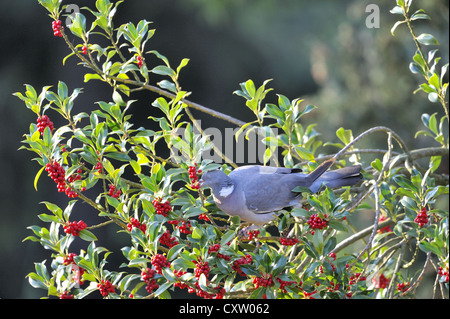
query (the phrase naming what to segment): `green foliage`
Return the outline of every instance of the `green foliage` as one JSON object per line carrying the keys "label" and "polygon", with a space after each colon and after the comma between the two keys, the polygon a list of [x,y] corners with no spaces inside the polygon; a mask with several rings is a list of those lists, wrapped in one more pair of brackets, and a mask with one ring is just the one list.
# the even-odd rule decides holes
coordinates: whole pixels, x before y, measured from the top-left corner
{"label": "green foliage", "polygon": [[[445,96],[448,84],[443,82],[448,63],[437,72],[437,50],[430,51],[426,60],[421,45],[437,45],[435,37],[425,34],[415,37],[411,25],[412,21],[429,18],[422,9],[409,16],[411,1],[399,1],[391,13],[403,15],[405,19],[396,23],[392,30],[405,23],[411,31],[418,50],[410,66],[411,71],[426,79],[417,89],[427,93],[430,100],[441,104],[446,114],[439,119],[437,113],[421,116],[426,129],[415,133],[427,137],[434,146],[410,151],[395,132],[385,127],[375,127],[355,137],[353,131],[340,128],[336,133],[338,141],[324,144],[313,124],[302,124],[305,115],[317,108],[279,94],[277,104],[263,102],[272,89],[267,87],[269,79],[259,87],[251,80],[242,83],[236,92],[257,118],[240,126],[235,136],[257,132],[265,144],[264,165],[281,152],[283,166],[301,168],[308,173],[322,161],[334,156],[339,167],[356,161],[363,165],[365,181],[359,186],[334,191],[327,189],[316,195],[299,188],[295,190],[304,194],[304,207],[281,211],[277,220],[261,227],[255,235],[240,223],[239,217],[230,218],[216,207],[211,196],[196,188],[189,171],[214,169],[222,166],[202,158],[202,153],[215,146],[197,126],[189,108],[211,111],[186,100],[190,93],[182,90],[179,81],[180,72],[190,61],[184,58],[174,70],[165,56],[155,50],[145,51],[155,31],[146,20],[114,27],[113,18],[121,1],[96,0],[96,10],[84,9],[96,18],[90,25],[82,13],[75,14],[69,29],[75,38],[70,40],[63,29],[63,38],[72,52],[65,58],[76,57],[90,70],[85,75],[85,83],[98,79],[112,87],[112,101],[97,101],[94,111],[77,113],[75,101],[82,89],[69,90],[65,83],[59,82],[55,90],[46,85],[39,95],[31,85],[26,85],[24,93],[14,93],[39,117],[49,113],[61,116],[67,123],[52,131],[49,126],[42,130],[33,122],[24,138],[22,148],[35,153],[39,169],[34,181],[35,189],[47,166],[57,163],[64,169],[63,184],[77,195],[63,208],[48,202],[43,202],[48,211],[37,216],[49,227],[29,226],[33,234],[25,239],[40,243],[50,254],[51,262],[35,263],[35,271],[27,276],[32,287],[46,289],[48,296],[82,298],[98,290],[107,298],[171,298],[174,291],[185,288],[205,298],[410,298],[418,291],[425,271],[432,265],[436,274],[435,294],[448,295],[448,283],[438,267],[448,270],[448,178],[439,171],[442,156],[448,155],[448,114]],[[159,94],[150,107],[161,115],[148,117],[159,125],[159,129],[134,128],[129,111],[134,90],[145,90]],[[110,227],[129,236],[129,245],[120,248],[125,261],[119,269],[108,269],[107,258],[112,251],[105,247],[97,247],[96,228]],[[77,202],[90,205],[106,222],[81,229],[77,235],[65,231],[72,221],[72,212]],[[386,150],[361,149],[356,147],[357,142],[379,131],[387,133]],[[357,230],[353,218],[366,213],[376,219],[369,228]],[[40,1],[54,20],[61,14],[60,1]],[[160,157],[162,148],[170,152],[181,152],[186,161]],[[77,236],[88,244],[78,253],[73,252],[72,245]],[[309,219],[318,217],[327,225],[320,229],[311,228]],[[112,43],[104,48],[91,40],[100,34]],[[324,155],[324,146],[339,148],[338,154]],[[225,157],[223,168],[226,172],[237,165]],[[427,221],[423,226],[416,222],[419,212],[425,212]],[[167,258],[167,263],[162,268],[154,261],[158,258]],[[199,274],[199,266],[208,264],[209,270]],[[361,240],[366,244],[363,249],[354,244]],[[215,112],[220,119],[229,120],[228,116]],[[149,270],[157,270],[149,278],[144,277]],[[149,55],[154,66],[144,62]],[[283,242],[286,238],[293,240],[289,246]],[[268,134],[275,128],[279,134]]]}

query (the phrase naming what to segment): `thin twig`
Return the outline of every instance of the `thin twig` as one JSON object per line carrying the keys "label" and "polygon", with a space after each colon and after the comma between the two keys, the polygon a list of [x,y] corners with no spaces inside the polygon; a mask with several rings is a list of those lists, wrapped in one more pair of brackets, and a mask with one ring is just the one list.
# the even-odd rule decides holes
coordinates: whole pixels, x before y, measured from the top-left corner
{"label": "thin twig", "polygon": [[[332,252],[336,253],[367,236],[372,233],[375,225],[372,225],[351,236],[345,239],[338,244]],[[378,223],[378,225],[377,229],[383,228],[394,224],[400,220],[401,220],[406,216],[403,214],[399,215],[397,215],[397,220],[395,221],[391,219],[388,219],[384,221]]]}

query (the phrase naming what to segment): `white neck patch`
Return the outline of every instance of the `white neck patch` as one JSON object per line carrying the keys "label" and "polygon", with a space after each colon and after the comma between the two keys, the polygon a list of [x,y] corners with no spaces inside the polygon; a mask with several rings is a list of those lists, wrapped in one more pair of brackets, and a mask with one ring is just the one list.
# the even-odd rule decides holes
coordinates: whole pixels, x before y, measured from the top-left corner
{"label": "white neck patch", "polygon": [[231,186],[225,187],[224,187],[219,191],[219,195],[222,197],[227,197],[234,191],[234,187],[232,184]]}

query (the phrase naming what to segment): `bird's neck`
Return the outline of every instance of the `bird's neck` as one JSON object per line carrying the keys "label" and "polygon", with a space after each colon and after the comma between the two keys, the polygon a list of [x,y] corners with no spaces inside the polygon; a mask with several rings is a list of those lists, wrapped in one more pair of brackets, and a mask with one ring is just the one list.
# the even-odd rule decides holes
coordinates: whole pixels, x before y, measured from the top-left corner
{"label": "bird's neck", "polygon": [[214,192],[214,196],[218,199],[224,199],[228,197],[233,193],[235,189],[235,185],[234,184],[230,178],[227,178],[225,182],[223,183],[221,183],[220,187]]}

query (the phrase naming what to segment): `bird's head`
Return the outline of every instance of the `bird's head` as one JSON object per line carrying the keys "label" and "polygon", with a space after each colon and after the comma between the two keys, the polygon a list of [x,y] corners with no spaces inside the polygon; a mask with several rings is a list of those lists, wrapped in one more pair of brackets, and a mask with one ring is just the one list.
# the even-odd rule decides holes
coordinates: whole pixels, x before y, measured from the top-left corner
{"label": "bird's head", "polygon": [[199,182],[202,188],[206,187],[210,187],[214,193],[220,196],[225,197],[229,195],[234,189],[234,186],[232,181],[223,171],[219,170],[210,170],[212,171],[207,171],[203,173],[201,178]]}

